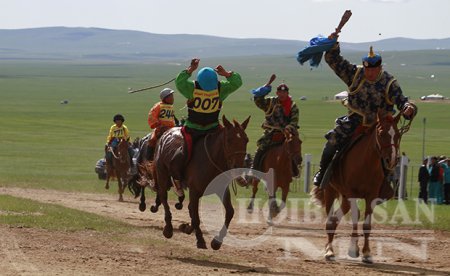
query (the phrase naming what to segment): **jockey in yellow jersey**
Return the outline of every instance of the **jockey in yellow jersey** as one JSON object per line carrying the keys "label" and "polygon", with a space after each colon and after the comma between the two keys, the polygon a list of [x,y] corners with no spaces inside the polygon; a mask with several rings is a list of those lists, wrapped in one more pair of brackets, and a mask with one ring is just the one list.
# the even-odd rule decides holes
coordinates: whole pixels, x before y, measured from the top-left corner
{"label": "jockey in yellow jersey", "polygon": [[[123,124],[125,120],[124,116],[120,114],[116,114],[113,118],[114,124],[110,128],[109,133],[106,140],[105,151],[105,158],[109,166],[112,167],[112,152],[108,151],[108,147],[115,149],[118,144],[120,139],[123,139],[129,142],[130,141],[130,137],[128,128]],[[131,159],[134,153],[133,149],[129,146],[128,151]]]}

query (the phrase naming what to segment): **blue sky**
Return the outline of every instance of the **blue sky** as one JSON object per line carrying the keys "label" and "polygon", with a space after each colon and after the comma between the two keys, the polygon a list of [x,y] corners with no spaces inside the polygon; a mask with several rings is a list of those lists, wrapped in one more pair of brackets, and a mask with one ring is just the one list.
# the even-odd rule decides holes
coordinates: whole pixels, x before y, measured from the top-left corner
{"label": "blue sky", "polygon": [[0,29],[12,29],[56,26],[79,27],[97,27],[115,29],[125,29],[166,34],[201,34],[240,38],[272,38],[302,40],[307,40],[319,34],[328,35],[337,25],[345,9],[352,9],[353,16],[344,28],[340,40],[348,42],[363,42],[395,37],[405,37],[422,39],[450,37],[450,0],[444,0],[238,0],[219,1],[215,0],[47,0],[0,0]]}

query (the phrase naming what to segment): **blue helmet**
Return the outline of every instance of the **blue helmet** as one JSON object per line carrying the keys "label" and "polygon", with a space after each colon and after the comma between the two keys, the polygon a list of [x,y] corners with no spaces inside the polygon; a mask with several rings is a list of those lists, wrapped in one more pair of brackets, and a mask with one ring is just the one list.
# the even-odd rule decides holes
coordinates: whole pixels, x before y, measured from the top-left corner
{"label": "blue helmet", "polygon": [[370,46],[370,50],[368,55],[362,58],[363,66],[368,68],[377,67],[381,65],[382,61],[382,59],[380,55],[373,52],[373,48],[374,47]]}
{"label": "blue helmet", "polygon": [[216,73],[212,68],[208,67],[204,67],[198,72],[197,76],[197,80],[200,86],[203,90],[208,91],[214,90],[218,88],[218,78]]}

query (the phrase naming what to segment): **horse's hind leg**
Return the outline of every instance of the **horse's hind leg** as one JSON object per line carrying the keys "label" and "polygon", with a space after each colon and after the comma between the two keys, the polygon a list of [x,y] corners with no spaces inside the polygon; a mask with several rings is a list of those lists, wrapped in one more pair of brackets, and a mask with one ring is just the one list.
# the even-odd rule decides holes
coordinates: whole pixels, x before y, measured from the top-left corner
{"label": "horse's hind leg", "polygon": [[150,207],[150,211],[153,213],[156,213],[158,211],[160,204],[161,206],[161,202],[160,197],[158,192],[155,199],[155,205],[153,205]]}
{"label": "horse's hind leg", "polygon": [[371,220],[373,211],[372,206],[371,207],[372,201],[370,200],[366,200],[365,215],[365,219],[363,224],[364,240],[364,244],[362,252],[363,254],[362,261],[365,263],[369,263],[369,264],[373,263],[373,261],[370,250],[369,243],[369,238],[371,230]]}
{"label": "horse's hind leg", "polygon": [[141,188],[140,199],[139,209],[142,213],[143,212],[146,210],[146,206],[145,199],[146,201],[145,192],[145,187],[143,187]]}
{"label": "horse's hind leg", "polygon": [[173,235],[172,216],[168,202],[168,198],[167,189],[164,189],[164,187],[160,187],[160,189],[158,192],[161,202],[164,207],[165,213],[165,225],[163,231],[163,235],[167,238],[171,238]]}
{"label": "horse's hind leg", "polygon": [[178,197],[178,203],[175,204],[175,208],[178,210],[182,210],[183,206],[184,198],[185,200],[185,195],[183,194],[182,196]]}
{"label": "horse's hind leg", "polygon": [[225,209],[225,221],[223,226],[221,230],[220,231],[219,236],[215,236],[214,238],[211,242],[211,246],[214,250],[218,250],[221,246],[223,241],[223,238],[226,236],[229,225],[234,215],[234,209],[231,202],[231,198],[229,189],[227,188],[223,197],[221,200]]}

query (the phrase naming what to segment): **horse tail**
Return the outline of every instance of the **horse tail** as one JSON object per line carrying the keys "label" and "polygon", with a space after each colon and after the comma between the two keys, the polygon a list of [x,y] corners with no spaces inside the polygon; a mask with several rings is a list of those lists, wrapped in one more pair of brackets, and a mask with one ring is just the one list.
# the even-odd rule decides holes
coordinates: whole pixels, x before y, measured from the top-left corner
{"label": "horse tail", "polygon": [[316,206],[323,207],[325,206],[325,198],[324,189],[316,186],[314,186],[310,193],[311,199],[310,199],[312,203],[316,205]]}

